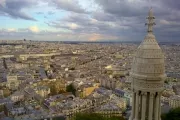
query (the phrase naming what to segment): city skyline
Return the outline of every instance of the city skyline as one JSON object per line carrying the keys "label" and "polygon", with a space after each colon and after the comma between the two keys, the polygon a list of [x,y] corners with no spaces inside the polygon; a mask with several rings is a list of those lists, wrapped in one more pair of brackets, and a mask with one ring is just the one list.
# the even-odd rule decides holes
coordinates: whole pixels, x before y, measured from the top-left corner
{"label": "city skyline", "polygon": [[56,40],[63,41],[142,41],[146,31],[146,27],[142,24],[146,22],[144,16],[148,15],[147,14],[147,10],[151,7],[153,8],[156,19],[155,33],[157,38],[157,41],[162,42],[169,42],[178,41],[179,35],[178,36],[180,25],[177,21],[180,19],[179,8],[180,1],[157,0],[159,1],[151,0],[112,0],[92,0],[88,1],[76,0],[47,0],[46,2],[42,0],[0,0],[0,40],[20,40],[24,39],[37,40],[45,40],[52,41]]}

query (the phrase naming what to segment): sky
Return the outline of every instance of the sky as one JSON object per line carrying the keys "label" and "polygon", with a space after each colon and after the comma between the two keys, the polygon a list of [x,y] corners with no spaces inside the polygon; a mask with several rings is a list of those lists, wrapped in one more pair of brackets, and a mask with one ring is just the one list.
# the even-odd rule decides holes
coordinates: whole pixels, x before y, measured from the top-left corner
{"label": "sky", "polygon": [[25,39],[29,40],[62,41],[142,41],[146,35],[147,27],[145,24],[147,22],[146,18],[148,14],[149,9],[152,7],[154,13],[156,25],[154,28],[154,32],[157,40],[163,42],[180,41],[180,4],[180,0],[0,0],[0,40],[21,40]]}

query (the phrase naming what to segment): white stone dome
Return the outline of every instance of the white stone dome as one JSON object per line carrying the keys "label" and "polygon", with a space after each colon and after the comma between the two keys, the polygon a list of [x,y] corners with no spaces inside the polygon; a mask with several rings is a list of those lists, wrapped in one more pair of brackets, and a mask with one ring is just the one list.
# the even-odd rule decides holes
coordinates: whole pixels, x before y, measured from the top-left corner
{"label": "white stone dome", "polygon": [[[149,26],[151,27],[144,39],[144,40],[140,45],[137,50],[132,63],[132,66],[130,74],[132,81],[132,89],[144,90],[148,90],[151,89],[156,91],[158,90],[162,90],[164,86],[164,80],[166,76],[165,74],[165,70],[164,55],[156,40],[155,36],[154,36],[152,31],[153,21],[150,21],[148,28],[149,30]],[[150,15],[148,18],[154,19],[154,17],[151,18],[153,15],[150,10],[149,14]]]}

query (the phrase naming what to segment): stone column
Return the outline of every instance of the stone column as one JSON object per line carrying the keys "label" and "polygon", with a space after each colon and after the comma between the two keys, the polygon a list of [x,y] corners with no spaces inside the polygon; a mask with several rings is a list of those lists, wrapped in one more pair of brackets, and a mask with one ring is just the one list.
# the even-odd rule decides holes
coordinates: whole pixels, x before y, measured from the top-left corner
{"label": "stone column", "polygon": [[153,120],[159,120],[159,94],[158,92],[155,98],[155,105],[154,108],[155,106],[154,115],[155,119]]}
{"label": "stone column", "polygon": [[140,109],[139,112],[141,116],[142,110],[142,96],[141,94],[139,98],[139,103]]}
{"label": "stone column", "polygon": [[141,115],[141,120],[145,120],[146,114],[146,102],[147,96],[147,92],[143,92],[142,95],[142,106],[141,110],[142,108]]}
{"label": "stone column", "polygon": [[152,120],[153,116],[153,106],[154,96],[155,94],[154,93],[150,93],[149,104],[149,109],[148,116],[148,120]]}
{"label": "stone column", "polygon": [[159,120],[161,120],[161,97],[162,93],[160,93],[159,96]]}
{"label": "stone column", "polygon": [[133,120],[135,115],[135,101],[136,93],[134,91],[132,94],[132,107],[130,120]]}
{"label": "stone column", "polygon": [[139,91],[136,91],[136,99],[135,112],[135,120],[138,120],[139,118],[139,100],[140,96],[139,95]]}

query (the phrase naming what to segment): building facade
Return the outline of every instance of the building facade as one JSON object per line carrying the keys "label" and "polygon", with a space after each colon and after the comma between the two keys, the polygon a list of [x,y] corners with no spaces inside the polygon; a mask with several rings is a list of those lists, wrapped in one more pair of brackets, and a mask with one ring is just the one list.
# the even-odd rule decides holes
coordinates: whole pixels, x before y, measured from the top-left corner
{"label": "building facade", "polygon": [[19,82],[20,83],[17,77],[17,75],[7,75],[7,80],[6,87],[7,87],[12,90],[17,90],[19,86]]}
{"label": "building facade", "polygon": [[180,107],[180,96],[179,95],[175,95],[169,98],[169,106],[172,108],[176,108]]}
{"label": "building facade", "polygon": [[164,88],[164,81],[166,77],[165,73],[164,56],[163,52],[159,46],[153,33],[153,27],[155,24],[154,20],[155,18],[153,15],[152,9],[150,9],[147,19],[149,21],[145,24],[148,25],[147,35],[145,36],[144,40],[140,45],[137,50],[132,63],[132,68],[130,73],[131,79],[131,86],[133,94],[132,95],[132,110],[130,120],[160,120],[161,118],[161,106],[160,101],[162,92]]}

